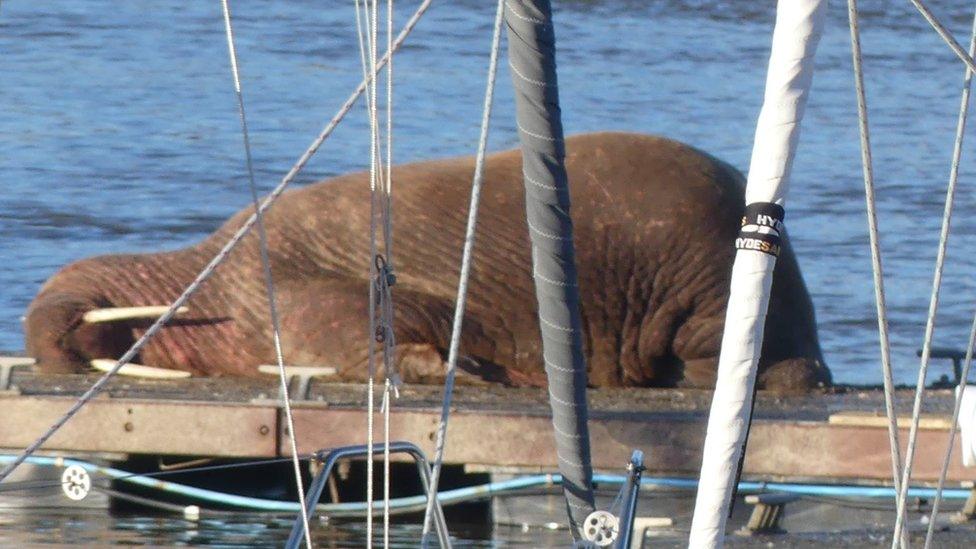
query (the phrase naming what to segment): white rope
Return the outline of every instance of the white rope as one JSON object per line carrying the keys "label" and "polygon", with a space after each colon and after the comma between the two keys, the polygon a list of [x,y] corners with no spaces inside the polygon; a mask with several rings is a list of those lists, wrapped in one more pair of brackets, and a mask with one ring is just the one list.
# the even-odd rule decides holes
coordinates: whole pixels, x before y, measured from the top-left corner
{"label": "white rope", "polygon": [[[383,464],[384,476],[384,548],[389,546],[389,463],[390,459],[389,416],[392,400],[389,396],[399,397],[400,378],[394,367],[395,349],[395,335],[393,329],[393,302],[390,288],[392,272],[392,163],[392,59],[387,63],[386,110],[386,154],[384,163],[380,143],[376,82],[367,91],[367,114],[371,138],[371,216],[370,229],[372,265],[370,279],[376,282],[370,287],[370,333],[383,342],[383,359],[385,378],[381,410],[384,420]],[[357,35],[364,76],[375,63],[376,45],[378,41],[378,3],[374,0],[372,6],[365,0],[361,9],[359,0],[355,0]],[[370,418],[367,422],[367,449],[371,457],[374,443],[374,406],[371,395],[366,402]],[[377,211],[382,222],[385,257],[376,254]],[[370,385],[375,383],[375,344],[371,339],[369,354]],[[392,45],[392,0],[387,1],[387,48]],[[372,506],[372,461],[367,463],[368,505]],[[367,542],[371,544],[372,524],[367,526]],[[379,302],[379,325],[375,324]]]}
{"label": "white rope", "polygon": [[275,287],[271,267],[267,235],[254,175],[252,155],[244,101],[228,0],[221,0],[229,57],[239,112],[251,196],[254,207],[261,259],[266,285],[273,336],[273,341],[278,368],[283,400],[295,482],[298,494],[306,546],[312,549],[312,544],[302,476],[298,455],[296,435],[281,344],[280,321],[277,309]]}
{"label": "white rope", "polygon": [[426,549],[429,543],[430,530],[443,462],[447,430],[459,351],[468,284],[470,274],[477,221],[478,208],[484,172],[484,167],[497,70],[504,5],[504,0],[499,0],[496,10],[480,133],[471,193],[465,237],[463,248],[456,303],[454,314],[440,419],[437,430],[433,463],[422,532],[422,547]]}
{"label": "white rope", "polygon": [[972,54],[968,54],[945,27],[924,4],[919,0],[910,0],[912,3],[951,49],[967,66],[971,70],[976,71],[976,63]]}
{"label": "white rope", "polygon": [[[176,313],[211,275],[256,223],[256,214],[252,214],[172,304],[120,358],[113,367],[100,378],[59,418],[0,473],[0,483],[5,479],[44,444],[89,401],[105,389],[108,382],[126,363],[130,362],[157,332],[174,317]],[[263,201],[259,210],[262,214],[272,205],[308,162],[348,113],[366,89],[371,79],[372,74],[361,82],[280,182]],[[423,0],[398,35],[391,49],[377,62],[377,69],[381,68],[400,47],[429,8],[432,0]]]}
{"label": "white rope", "polygon": [[[372,260],[370,268],[370,321],[369,370],[367,408],[367,450],[371,458],[367,463],[367,505],[372,510],[373,502],[373,468],[372,453],[375,442],[374,427],[375,403],[374,399],[376,364],[376,338],[383,342],[383,359],[385,380],[381,405],[384,421],[384,467],[384,547],[389,547],[389,463],[390,459],[389,420],[391,396],[398,397],[400,380],[394,367],[395,341],[393,327],[393,307],[391,290],[392,266],[389,261],[392,249],[392,59],[387,65],[387,87],[386,121],[387,125],[385,171],[382,153],[378,115],[378,95],[375,79],[367,90],[367,115],[370,128],[370,185],[371,195],[370,218],[370,253]],[[356,22],[361,62],[364,73],[375,72],[378,40],[378,2],[365,0],[361,9],[359,0],[355,0]],[[376,253],[377,213],[382,223],[385,257]],[[392,46],[392,1],[387,1],[387,48]],[[372,511],[367,529],[367,543],[372,546]]]}
{"label": "white rope", "polygon": [[384,389],[383,398],[381,406],[384,420],[384,446],[383,475],[384,481],[383,492],[384,496],[383,523],[383,545],[385,549],[389,549],[390,539],[390,500],[391,496],[390,489],[390,413],[391,403],[390,399],[392,390],[390,379],[388,377],[384,383]]}
{"label": "white rope", "polygon": [[848,11],[858,116],[865,194],[875,293],[885,401],[885,409],[888,420],[889,445],[892,463],[892,474],[894,489],[898,491],[901,478],[901,459],[894,399],[894,388],[890,354],[890,346],[882,260],[878,232],[878,225],[874,187],[873,167],[865,92],[864,88],[862,60],[856,0],[848,0]]}
{"label": "white rope", "polygon": [[[385,340],[384,357],[385,372],[383,412],[384,418],[384,458],[383,463],[384,495],[383,528],[384,538],[383,543],[384,549],[388,549],[390,545],[390,504],[391,494],[390,415],[392,403],[390,394],[397,390],[391,381],[392,365],[395,350],[392,296],[389,291],[389,280],[384,280],[384,286],[387,290],[383,296],[384,304],[383,311],[388,332]],[[393,264],[392,225],[392,170],[393,148],[393,58],[387,63],[386,132],[386,161],[384,225],[384,239],[386,260],[391,269]],[[392,0],[387,0],[387,49],[392,48],[394,10]]]}
{"label": "white rope", "polygon": [[973,349],[976,344],[976,316],[975,314],[969,336],[966,355],[960,378],[960,385],[958,386],[946,451],[932,508],[929,525],[926,536],[925,545],[926,549],[930,548],[934,530],[934,524],[937,515],[950,462],[960,414],[962,401],[970,371],[973,357]]}
{"label": "white rope", "polygon": [[[367,510],[366,541],[367,547],[373,547],[374,469],[373,451],[374,447],[375,384],[376,318],[375,314],[377,269],[374,261],[377,251],[375,239],[376,231],[377,146],[376,93],[376,79],[372,78],[366,96],[366,105],[370,136],[370,165],[369,169],[370,199],[370,223],[369,236],[370,242],[369,311],[367,403],[367,486],[366,490]],[[357,15],[357,31],[364,74],[376,74],[375,67],[375,0],[373,5],[374,9],[369,10],[369,0],[364,0],[363,5],[365,16],[361,18],[359,12],[359,0],[355,0]],[[366,33],[362,29],[362,22],[366,23]]]}
{"label": "white rope", "polygon": [[[964,390],[967,381],[972,359],[972,351],[976,337],[976,318],[975,316],[967,347],[965,363],[959,380],[960,386],[957,391],[948,441],[934,501],[932,507],[925,543],[926,549],[930,547],[934,532],[935,522],[942,496],[942,492],[950,462]],[[958,176],[970,100],[973,71],[968,65],[965,72],[953,152],[950,170],[950,187],[955,187]],[[974,14],[969,49],[969,56],[976,55],[976,14]]]}
{"label": "white rope", "polygon": [[[922,404],[924,399],[925,384],[931,351],[931,346],[940,292],[956,186],[957,178],[951,177],[948,184],[933,281],[917,382],[915,392],[911,424],[903,474],[897,501],[897,513],[892,547],[896,549],[903,532],[905,507],[912,469],[916,451],[917,439]],[[920,2],[912,1],[921,10],[925,8]],[[934,26],[938,23],[934,18],[929,20]]]}
{"label": "white rope", "polygon": [[[392,174],[393,150],[393,58],[386,65],[387,70],[386,127],[386,174],[385,181],[386,185],[385,192],[386,202],[384,231],[386,260],[390,266],[394,265],[392,238],[393,233],[392,220],[392,187],[393,183]],[[387,50],[392,46],[394,9],[393,8],[393,0],[387,0]]]}

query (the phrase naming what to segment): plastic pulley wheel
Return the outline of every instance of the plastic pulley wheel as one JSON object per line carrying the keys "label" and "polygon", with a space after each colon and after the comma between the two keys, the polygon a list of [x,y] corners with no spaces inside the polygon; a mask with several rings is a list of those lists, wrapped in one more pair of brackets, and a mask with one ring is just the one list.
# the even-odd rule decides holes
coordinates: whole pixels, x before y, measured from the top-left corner
{"label": "plastic pulley wheel", "polygon": [[91,489],[91,478],[89,474],[83,467],[76,465],[71,465],[64,470],[61,476],[61,488],[66,497],[72,500],[77,501],[83,500],[87,496]]}
{"label": "plastic pulley wheel", "polygon": [[607,511],[598,510],[589,514],[585,519],[582,533],[585,540],[591,542],[598,547],[606,547],[611,545],[617,539],[619,531],[619,525],[617,517]]}

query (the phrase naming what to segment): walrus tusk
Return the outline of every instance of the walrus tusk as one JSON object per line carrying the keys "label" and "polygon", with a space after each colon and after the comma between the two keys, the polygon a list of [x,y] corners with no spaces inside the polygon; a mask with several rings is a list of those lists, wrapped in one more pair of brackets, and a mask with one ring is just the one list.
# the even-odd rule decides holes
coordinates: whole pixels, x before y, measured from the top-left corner
{"label": "walrus tusk", "polygon": [[[160,317],[169,310],[169,306],[138,306],[136,307],[119,307],[94,309],[84,313],[82,320],[87,323],[111,322],[116,321],[134,319],[154,319]],[[184,314],[188,312],[188,307],[181,307],[177,309],[176,314]]]}
{"label": "walrus tusk", "polygon": [[[134,363],[126,363],[115,373],[125,376],[158,379],[169,379],[186,378],[191,377],[191,372],[142,365]],[[94,368],[102,372],[109,372],[115,365],[118,360],[110,359],[92,359],[89,364]]]}
{"label": "walrus tusk", "polygon": [[[335,368],[331,367],[305,366],[286,366],[284,368],[286,376],[296,376],[323,377],[336,375],[337,372]],[[258,365],[258,372],[271,375],[279,375],[279,367],[276,365]]]}

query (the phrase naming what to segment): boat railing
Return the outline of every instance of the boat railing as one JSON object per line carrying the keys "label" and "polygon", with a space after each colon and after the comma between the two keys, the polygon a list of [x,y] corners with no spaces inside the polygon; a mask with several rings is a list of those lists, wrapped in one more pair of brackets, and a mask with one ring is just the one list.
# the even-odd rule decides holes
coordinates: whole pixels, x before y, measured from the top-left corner
{"label": "boat railing", "polygon": [[[371,459],[369,446],[364,445],[350,446],[321,450],[312,458],[321,465],[308,488],[306,499],[307,519],[311,520],[333,468],[340,459],[363,457]],[[434,523],[441,548],[450,549],[451,545],[450,537],[441,505],[430,491],[430,466],[425,454],[419,447],[412,443],[404,441],[396,441],[389,444],[389,454],[406,454],[412,457],[417,466],[425,493],[435,498],[434,513]],[[302,544],[304,531],[303,520],[300,515],[295,521],[286,545],[286,549],[298,549]],[[384,445],[374,445],[371,452],[373,456],[385,453]],[[366,520],[372,520],[371,516]]]}

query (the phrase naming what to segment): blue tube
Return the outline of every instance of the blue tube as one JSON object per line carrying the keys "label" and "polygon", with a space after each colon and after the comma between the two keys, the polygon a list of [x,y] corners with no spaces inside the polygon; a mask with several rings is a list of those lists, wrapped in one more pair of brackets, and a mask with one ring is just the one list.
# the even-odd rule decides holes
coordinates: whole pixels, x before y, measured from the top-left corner
{"label": "blue tube", "polygon": [[[769,491],[790,493],[800,495],[828,497],[869,498],[894,498],[898,495],[893,487],[877,486],[811,484],[741,481],[738,486],[739,492],[762,492]],[[698,481],[693,479],[661,477],[642,477],[642,486],[678,488],[692,490],[697,488]],[[909,497],[933,498],[936,492],[935,488],[914,487],[908,490]],[[962,489],[943,489],[943,499],[967,499],[970,490]],[[594,482],[616,484],[621,483],[625,477],[614,475],[594,475]]]}
{"label": "blue tube", "polygon": [[[99,474],[123,482],[188,498],[193,500],[254,511],[293,513],[301,512],[298,503],[249,497],[219,492],[161,480],[79,460],[32,455],[26,462],[37,466],[64,466],[77,465],[92,474]],[[744,481],[739,484],[739,492],[775,491],[809,496],[876,499],[895,499],[896,493],[892,487],[758,482]],[[439,492],[438,500],[444,505],[487,498],[533,488],[562,485],[562,477],[558,474],[539,474],[491,483]],[[668,488],[694,490],[698,480],[672,477],[645,477],[641,481],[642,486],[650,488]],[[326,515],[361,514],[367,509],[364,502],[322,504],[317,508]],[[426,501],[425,495],[418,495],[390,500],[391,509],[403,511],[413,509],[423,511]],[[627,480],[623,475],[594,474],[593,481],[598,484],[621,484]],[[935,488],[915,487],[908,490],[909,497],[934,498]],[[965,489],[944,489],[943,499],[965,500],[970,492]],[[11,463],[17,456],[0,455],[0,463]]]}

